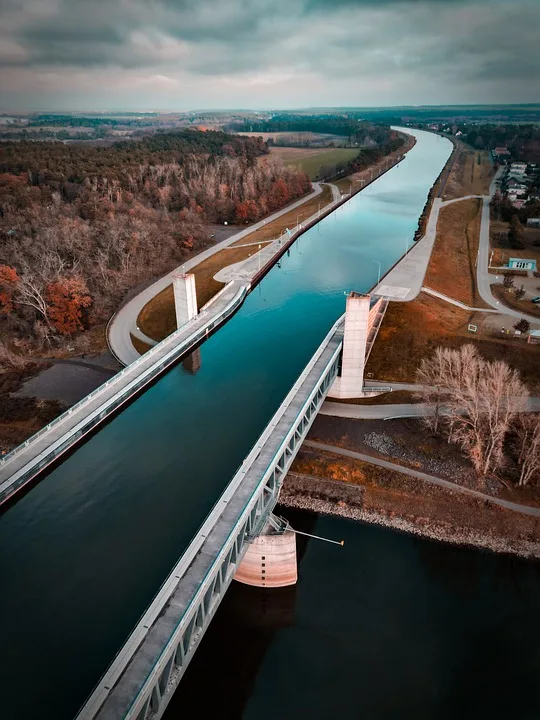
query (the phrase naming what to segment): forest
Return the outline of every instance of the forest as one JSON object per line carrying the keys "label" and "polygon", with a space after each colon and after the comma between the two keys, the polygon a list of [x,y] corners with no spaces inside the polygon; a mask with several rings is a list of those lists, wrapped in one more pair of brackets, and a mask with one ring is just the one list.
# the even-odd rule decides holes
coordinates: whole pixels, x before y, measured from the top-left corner
{"label": "forest", "polygon": [[312,189],[307,176],[292,169],[260,160],[269,150],[260,138],[239,137],[220,132],[186,131],[156,134],[139,142],[119,143],[107,148],[49,142],[16,142],[0,144],[0,338],[23,353],[31,353],[107,319],[130,288],[181,263],[184,258],[210,242],[210,223],[246,223],[264,216]]}
{"label": "forest", "polygon": [[368,134],[376,143],[382,143],[388,140],[390,133],[389,125],[376,125],[349,118],[342,115],[311,115],[279,114],[268,120],[254,120],[249,118],[242,122],[231,123],[226,127],[237,132],[307,132],[348,137],[352,144],[356,143],[361,144],[361,140]]}

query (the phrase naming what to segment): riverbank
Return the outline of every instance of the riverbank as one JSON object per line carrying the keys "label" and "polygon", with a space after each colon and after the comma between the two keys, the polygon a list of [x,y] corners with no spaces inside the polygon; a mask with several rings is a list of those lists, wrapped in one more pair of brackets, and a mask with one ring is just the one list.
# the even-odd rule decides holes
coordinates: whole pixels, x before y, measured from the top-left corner
{"label": "riverbank", "polygon": [[[438,501],[427,502],[423,495],[421,504],[417,493],[402,491],[397,499],[395,491],[369,487],[290,473],[287,477],[280,495],[280,504],[286,507],[341,517],[372,524],[446,543],[474,547],[500,553],[511,554],[526,558],[540,558],[540,541],[533,538],[538,529],[538,519],[523,518],[523,531],[514,533],[508,531],[513,522],[510,511],[485,507],[483,503],[471,500],[462,505],[456,502],[456,495],[437,488]],[[478,510],[482,512],[486,521],[481,528],[469,526],[467,522]],[[434,512],[435,506],[442,502],[446,504],[446,512]],[[499,532],[490,532],[488,527],[492,521]]]}

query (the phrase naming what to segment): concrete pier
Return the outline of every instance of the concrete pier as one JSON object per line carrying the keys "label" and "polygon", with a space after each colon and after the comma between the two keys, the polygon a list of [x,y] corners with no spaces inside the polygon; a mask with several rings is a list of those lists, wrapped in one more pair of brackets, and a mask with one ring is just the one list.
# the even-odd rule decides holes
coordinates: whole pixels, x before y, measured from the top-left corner
{"label": "concrete pier", "polygon": [[297,571],[296,542],[296,535],[291,529],[279,534],[273,533],[260,535],[250,545],[235,575],[235,580],[248,585],[264,588],[273,588],[284,587],[296,584],[298,576]]}
{"label": "concrete pier", "polygon": [[336,379],[328,394],[329,397],[344,398],[354,398],[362,395],[364,378],[365,356],[369,330],[370,295],[353,292],[347,297],[344,332],[344,338],[341,368],[341,373]]}
{"label": "concrete pier", "polygon": [[173,275],[173,286],[176,316],[177,328],[179,328],[198,314],[195,281],[195,276],[190,273]]}
{"label": "concrete pier", "polygon": [[361,397],[374,394],[364,391],[364,370],[387,307],[388,301],[381,297],[351,292],[347,299],[345,319],[341,371],[330,390],[327,396],[341,399]]}

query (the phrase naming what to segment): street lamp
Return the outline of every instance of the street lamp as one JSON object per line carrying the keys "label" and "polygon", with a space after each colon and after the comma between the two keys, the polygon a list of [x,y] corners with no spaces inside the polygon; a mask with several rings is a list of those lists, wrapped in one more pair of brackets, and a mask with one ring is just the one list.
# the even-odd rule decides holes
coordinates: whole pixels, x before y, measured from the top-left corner
{"label": "street lamp", "polygon": [[378,277],[377,284],[381,283],[380,282],[381,270],[381,264],[378,260],[374,260],[371,262],[377,263],[378,267]]}
{"label": "street lamp", "polygon": [[261,244],[259,244],[258,247],[259,250],[258,255],[259,260],[258,263],[258,268],[260,273],[261,267]]}

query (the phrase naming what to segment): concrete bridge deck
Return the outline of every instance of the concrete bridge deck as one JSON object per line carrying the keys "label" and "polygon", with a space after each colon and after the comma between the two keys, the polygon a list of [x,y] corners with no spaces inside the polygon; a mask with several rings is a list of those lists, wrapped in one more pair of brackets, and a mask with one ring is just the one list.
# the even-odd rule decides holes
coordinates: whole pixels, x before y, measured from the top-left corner
{"label": "concrete bridge deck", "polygon": [[199,315],[164,340],[57,418],[6,456],[0,460],[0,505],[31,481],[49,465],[128,401],[144,387],[154,380],[167,368],[205,339],[211,332],[219,327],[242,303],[250,287],[237,281],[229,284],[213,302],[205,307]]}
{"label": "concrete bridge deck", "polygon": [[249,534],[256,534],[276,503],[283,478],[303,441],[336,375],[343,336],[343,319],[336,323],[295,384],[232,480],[126,643],[79,714],[76,720],[108,720],[156,718],[161,716],[197,645],[220,602],[249,543]]}

